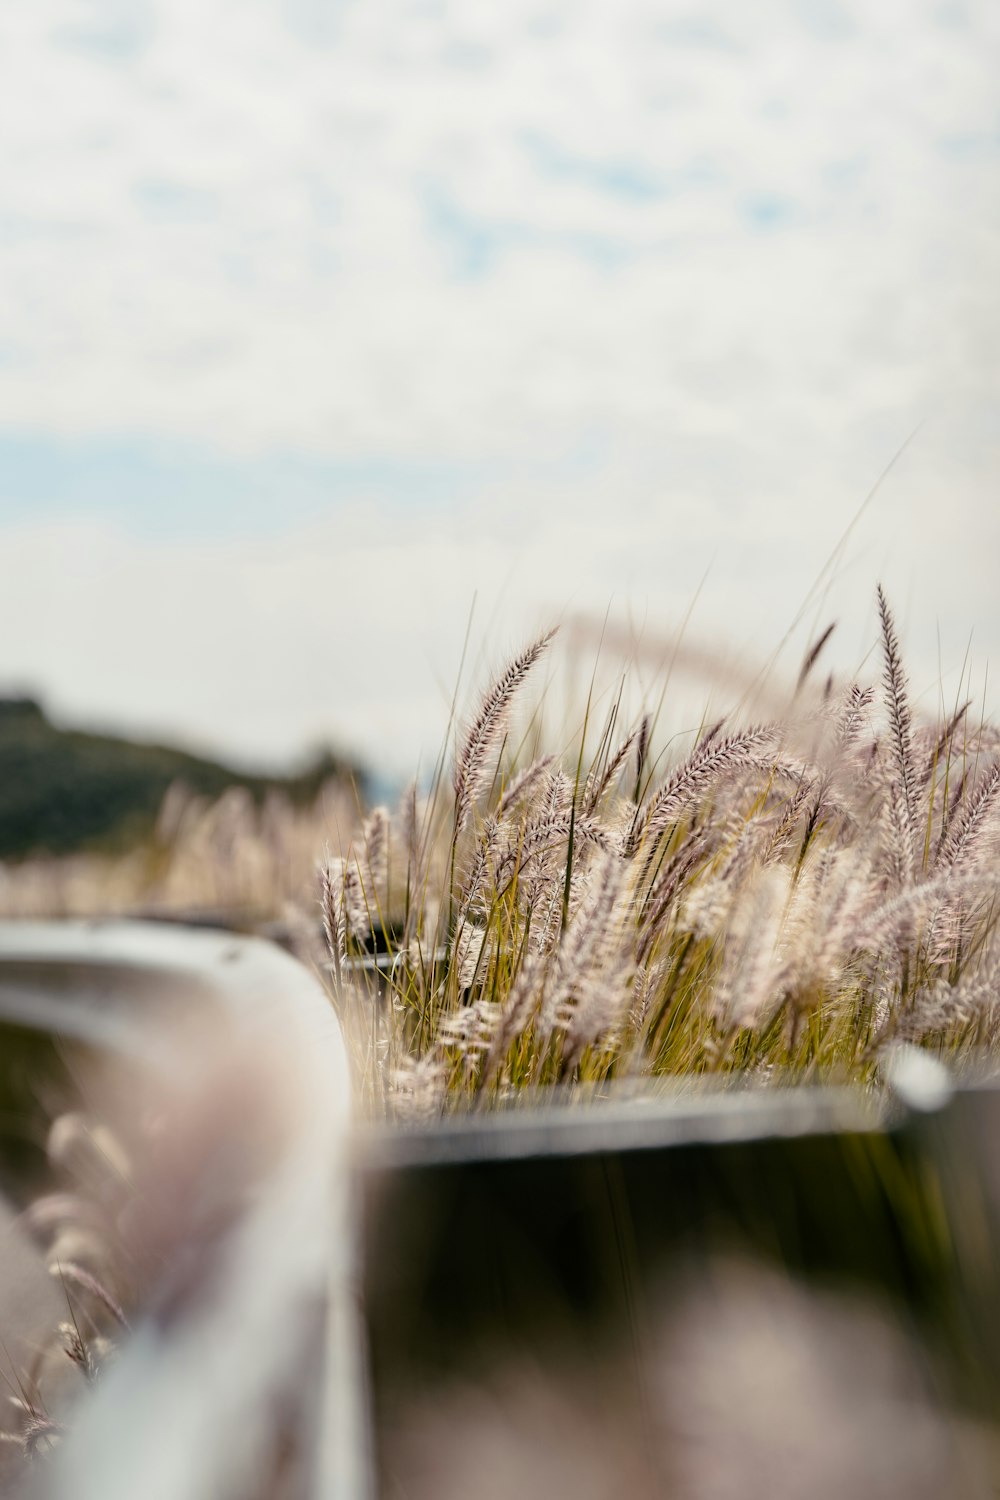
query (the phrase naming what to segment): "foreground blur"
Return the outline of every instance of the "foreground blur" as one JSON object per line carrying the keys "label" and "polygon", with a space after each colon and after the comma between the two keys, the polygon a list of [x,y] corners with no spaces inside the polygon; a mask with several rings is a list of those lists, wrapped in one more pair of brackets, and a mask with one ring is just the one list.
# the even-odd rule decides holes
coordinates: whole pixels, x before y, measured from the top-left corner
{"label": "foreground blur", "polygon": [[1000,1473],[995,1421],[1000,1387],[1000,1298],[995,1271],[1000,1193],[989,1159],[1000,1096],[987,1081],[955,1093],[933,1065],[901,1067],[877,1091],[687,1088],[569,1099],[409,1128],[357,1129],[345,1156],[346,1060],[323,994],[294,963],[248,940],[151,928],[71,925],[4,928],[0,972],[3,1031],[3,1343],[11,1396],[3,1426],[4,1481],[24,1495],[289,1500],[301,1496],[552,1496],[794,1497],[986,1496]]}

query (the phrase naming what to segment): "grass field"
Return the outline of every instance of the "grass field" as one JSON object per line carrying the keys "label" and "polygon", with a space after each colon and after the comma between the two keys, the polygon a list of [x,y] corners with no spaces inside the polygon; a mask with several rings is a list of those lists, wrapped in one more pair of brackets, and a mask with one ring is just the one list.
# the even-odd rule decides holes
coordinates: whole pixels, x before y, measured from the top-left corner
{"label": "grass field", "polygon": [[[708,1074],[872,1082],[885,1048],[905,1039],[960,1058],[990,1045],[996,1036],[998,733],[961,702],[935,722],[915,720],[891,607],[879,589],[882,669],[879,682],[816,685],[825,635],[810,650],[782,714],[765,722],[704,722],[680,754],[658,747],[656,706],[621,724],[619,695],[596,724],[592,702],[569,751],[548,747],[533,715],[515,742],[513,710],[550,642],[546,635],[516,656],[485,694],[425,798],[414,789],[396,814],[374,810],[349,853],[322,872],[324,918],[343,1018],[354,1036],[367,1095],[400,1116],[503,1101],[519,1090],[640,1075]],[[369,946],[373,929],[388,937],[386,997],[376,1008],[351,979],[351,962]]]}
{"label": "grass field", "polygon": [[[592,687],[569,732],[540,680],[555,641],[549,632],[516,654],[447,737],[431,781],[410,786],[395,809],[360,807],[340,783],[307,808],[233,791],[211,804],[176,786],[164,802],[154,838],[123,857],[35,858],[0,870],[0,905],[7,916],[153,912],[276,934],[322,976],[352,1052],[359,1115],[399,1124],[551,1098],[552,1087],[588,1098],[621,1081],[702,1079],[751,1085],[834,1082],[880,1089],[886,1054],[902,1041],[928,1049],[956,1069],[989,1053],[1000,1035],[997,854],[1000,733],[961,700],[930,721],[914,715],[892,612],[879,589],[881,669],[873,682],[836,681],[821,670],[828,631],[810,646],[795,684],[768,718],[709,719],[681,738],[664,730],[664,697],[631,710],[628,682]],[[71,1315],[58,1317],[34,1367],[16,1370],[3,1454],[11,1464],[49,1451],[62,1436],[59,1374],[92,1385],[142,1301],[131,1260],[109,1218],[126,1213],[136,1186],[115,1165],[122,1141],[101,1120],[73,1111],[53,1118],[47,1151],[55,1189],[36,1198],[24,1220],[56,1273]],[[204,1134],[185,1156],[191,1173],[223,1121],[210,1087]],[[243,1085],[226,1128],[244,1136]],[[826,1370],[820,1342],[809,1358]]]}
{"label": "grass field", "polygon": [[[122,857],[38,858],[0,867],[0,911],[21,916],[143,912],[222,917],[281,934],[306,961],[323,969],[355,1057],[361,1096],[368,1108],[402,1117],[504,1101],[521,1090],[641,1075],[712,1074],[872,1082],[885,1047],[906,1039],[959,1058],[989,1046],[996,1036],[999,731],[959,701],[930,721],[913,713],[891,607],[879,589],[881,671],[873,682],[823,680],[824,633],[809,650],[795,685],[765,721],[706,720],[685,738],[663,734],[664,695],[624,717],[629,684],[590,694],[569,731],[546,710],[557,691],[534,692],[553,638],[544,635],[515,656],[446,740],[430,785],[412,784],[396,809],[365,810],[344,786],[332,783],[315,803],[300,809],[275,796],[259,804],[236,788],[212,804],[177,785],[166,798],[154,838]],[[363,961],[381,951],[377,997]]]}

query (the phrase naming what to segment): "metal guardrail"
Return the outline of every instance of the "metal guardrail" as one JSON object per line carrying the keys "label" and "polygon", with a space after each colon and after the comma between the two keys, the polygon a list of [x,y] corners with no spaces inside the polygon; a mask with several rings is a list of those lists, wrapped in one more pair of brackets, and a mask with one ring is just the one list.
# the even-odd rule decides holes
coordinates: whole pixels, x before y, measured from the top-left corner
{"label": "metal guardrail", "polygon": [[[954,1445],[954,1431],[992,1429],[1000,1411],[1000,1173],[991,1164],[1000,1123],[1000,1094],[988,1082],[953,1092],[930,1057],[900,1059],[898,1084],[876,1098],[859,1091],[793,1088],[719,1093],[692,1090],[447,1122],[413,1132],[372,1132],[360,1145],[357,1164],[364,1244],[363,1281],[378,1493],[415,1499],[459,1497],[477,1482],[476,1451],[503,1455],[506,1477],[480,1494],[618,1493],[606,1454],[625,1449],[633,1458],[631,1494],[645,1496],[801,1495],[739,1476],[810,1421],[809,1382],[845,1404],[830,1472],[810,1478],[810,1493],[840,1496],[858,1491],[898,1497],[980,1494],[919,1457],[918,1429],[938,1431],[938,1457]],[[665,1412],[656,1405],[667,1389],[682,1407],[689,1384],[699,1388],[695,1433],[735,1367],[760,1364],[759,1384],[767,1385],[777,1328],[803,1365],[800,1407],[794,1380],[779,1411],[729,1445],[729,1477],[718,1489],[677,1480],[677,1489],[660,1468]],[[912,1422],[866,1456],[874,1471],[888,1463],[898,1471],[898,1488],[883,1479],[869,1491],[863,1461],[867,1410],[913,1411]],[[899,1365],[937,1394],[918,1417],[920,1406],[878,1387],[886,1368]],[[711,1329],[710,1348],[695,1338],[695,1370],[676,1369],[671,1342],[692,1344],[690,1302]],[[546,1444],[576,1445],[589,1456],[560,1464],[558,1481],[537,1478],[545,1472]],[[707,1468],[733,1414],[714,1407]],[[982,1442],[991,1484],[1000,1480],[995,1434]],[[745,1380],[732,1399],[767,1406]],[[839,1374],[826,1388],[821,1377],[825,1358]]]}
{"label": "metal guardrail", "polygon": [[257,939],[138,923],[0,924],[0,1021],[72,1038],[171,1076],[185,1067],[185,1047],[207,1018],[287,1060],[301,1095],[301,1125],[259,1185],[225,1247],[225,1273],[214,1277],[212,1294],[190,1318],[142,1319],[94,1394],[81,1404],[69,1435],[36,1476],[31,1492],[50,1500],[244,1500],[258,1457],[263,1411],[295,1382],[311,1392],[300,1491],[303,1497],[367,1495],[369,1487],[365,1399],[345,1156],[350,1096],[347,1057],[329,999],[304,968],[272,945]]}
{"label": "metal guardrail", "polygon": [[[957,1400],[992,1417],[1000,1404],[1000,1309],[994,1251],[1000,1240],[1000,1181],[991,1162],[1000,1098],[987,1080],[953,1095],[946,1074],[925,1055],[901,1055],[878,1097],[855,1090],[658,1088],[578,1106],[570,1100],[413,1128],[350,1130],[348,1062],[333,1012],[321,987],[287,955],[256,939],[141,923],[0,924],[0,1023],[36,1026],[169,1071],[184,1066],[185,1040],[161,1022],[205,1010],[292,1060],[308,1122],[246,1207],[213,1301],[179,1324],[144,1317],[32,1492],[52,1500],[245,1500],[254,1463],[254,1423],[288,1384],[316,1394],[302,1409],[304,1459],[295,1496],[361,1500],[408,1490],[414,1403],[433,1401],[510,1360],[558,1379],[586,1366],[594,1349],[618,1349],[623,1329],[637,1362],[646,1312],[680,1265],[711,1265],[720,1254],[762,1258],[797,1277],[868,1289],[921,1325]],[[425,1477],[415,1494],[460,1494]]]}

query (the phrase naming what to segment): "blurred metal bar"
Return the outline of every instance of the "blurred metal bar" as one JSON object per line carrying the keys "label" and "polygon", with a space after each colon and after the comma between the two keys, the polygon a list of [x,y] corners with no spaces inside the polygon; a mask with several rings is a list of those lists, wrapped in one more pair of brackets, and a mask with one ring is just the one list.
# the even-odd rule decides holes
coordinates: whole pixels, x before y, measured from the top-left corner
{"label": "blurred metal bar", "polygon": [[[859,1089],[655,1087],[627,1098],[506,1111],[401,1130],[376,1129],[356,1141],[357,1195],[363,1211],[365,1301],[380,1492],[432,1495],[435,1488],[413,1469],[413,1434],[434,1403],[471,1411],[497,1410],[497,1372],[529,1372],[552,1391],[567,1383],[599,1410],[603,1385],[609,1390],[647,1359],[642,1349],[668,1289],[732,1256],[773,1267],[792,1284],[839,1287],[894,1310],[904,1325],[918,1327],[946,1363],[937,1371],[942,1389],[962,1397],[969,1324],[950,1227],[937,1213],[940,1173],[955,1169],[949,1095],[931,1058],[924,1070],[899,1066],[898,1083],[877,1096]],[[997,1306],[997,1278],[991,1262],[983,1299]],[[932,1123],[941,1137],[932,1152],[925,1130]],[[978,1396],[997,1396],[1000,1380],[987,1389],[980,1378]],[[441,1471],[439,1495],[457,1493]],[[634,1374],[638,1402],[646,1376]]]}
{"label": "blurred metal bar", "polygon": [[369,1492],[366,1416],[348,1179],[342,1163],[350,1111],[350,1083],[344,1043],[328,997],[303,967],[275,947],[258,939],[130,922],[0,923],[0,1020],[87,1042],[107,1051],[151,1062],[167,1072],[184,1067],[184,1030],[172,1023],[209,1013],[292,1062],[308,1121],[248,1206],[228,1248],[227,1273],[198,1317],[160,1325],[142,1319],[98,1389],[81,1406],[71,1432],[50,1462],[37,1471],[31,1493],[53,1500],[243,1500],[247,1457],[252,1460],[263,1405],[291,1381],[316,1392],[302,1496],[366,1496]]}

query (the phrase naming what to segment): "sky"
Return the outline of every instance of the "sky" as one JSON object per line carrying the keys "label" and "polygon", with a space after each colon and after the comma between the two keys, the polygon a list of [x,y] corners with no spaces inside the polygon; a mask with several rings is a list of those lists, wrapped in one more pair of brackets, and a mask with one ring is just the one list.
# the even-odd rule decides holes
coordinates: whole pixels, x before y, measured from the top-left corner
{"label": "sky", "polygon": [[57,718],[179,740],[253,764],[286,765],[328,740],[401,777],[438,749],[471,615],[469,687],[549,621],[609,618],[641,631],[651,680],[682,620],[687,640],[764,661],[806,607],[788,651],[791,672],[810,632],[838,618],[830,661],[845,672],[871,661],[878,579],[894,601],[916,697],[931,708],[970,660],[982,680],[1000,656],[996,558],[1000,556],[1000,10],[988,0],[967,3],[614,0],[362,4],[353,0],[40,0],[0,11],[0,692],[36,690]]}

